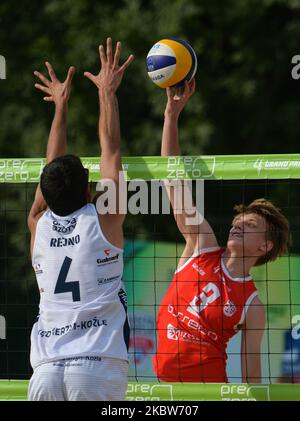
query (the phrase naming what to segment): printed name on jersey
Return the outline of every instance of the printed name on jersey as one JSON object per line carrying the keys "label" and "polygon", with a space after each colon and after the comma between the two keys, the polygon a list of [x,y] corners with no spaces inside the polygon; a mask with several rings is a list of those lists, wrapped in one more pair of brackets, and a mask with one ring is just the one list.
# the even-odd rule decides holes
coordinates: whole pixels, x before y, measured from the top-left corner
{"label": "printed name on jersey", "polygon": [[119,252],[118,254],[108,257],[102,258],[98,258],[97,261],[97,265],[100,266],[106,265],[109,264],[116,263],[119,259]]}
{"label": "printed name on jersey", "polygon": [[202,269],[201,269],[199,264],[195,262],[194,264],[193,262],[192,268],[198,272],[201,276],[203,276],[207,273]]}
{"label": "printed name on jersey", "polygon": [[52,329],[46,330],[41,330],[43,329],[38,330],[38,335],[43,338],[48,338],[52,336],[61,336],[71,331],[82,330],[88,330],[94,327],[98,328],[104,326],[108,326],[108,321],[105,319],[99,319],[96,317],[92,318],[94,319],[86,320],[61,327],[53,327]]}
{"label": "printed name on jersey", "polygon": [[63,220],[59,221],[55,219],[53,221],[52,229],[57,232],[61,233],[62,234],[69,234],[75,229],[77,222],[76,218],[72,218],[72,219]]}
{"label": "printed name on jersey", "polygon": [[73,246],[80,243],[80,236],[79,234],[74,237],[66,238],[51,238],[50,241],[50,247],[62,247]]}
{"label": "printed name on jersey", "polygon": [[225,304],[223,309],[225,316],[229,317],[233,316],[236,311],[236,307],[234,303],[232,303],[229,299]]}
{"label": "printed name on jersey", "polygon": [[107,278],[101,278],[97,279],[98,285],[101,285],[113,282],[114,281],[119,279],[121,277],[118,275],[116,276],[115,276]]}

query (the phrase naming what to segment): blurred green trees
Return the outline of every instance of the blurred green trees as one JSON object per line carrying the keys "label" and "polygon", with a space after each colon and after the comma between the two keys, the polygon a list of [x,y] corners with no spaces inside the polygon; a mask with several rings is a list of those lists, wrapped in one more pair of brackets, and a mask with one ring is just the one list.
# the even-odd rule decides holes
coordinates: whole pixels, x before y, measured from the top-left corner
{"label": "blurred green trees", "polygon": [[7,59],[7,79],[0,82],[0,157],[43,156],[52,114],[52,104],[43,103],[41,93],[34,91],[33,69],[44,70],[44,60],[52,62],[61,79],[71,63],[77,68],[70,105],[69,127],[70,151],[85,156],[98,155],[97,128],[98,103],[95,88],[83,76],[84,70],[97,71],[99,66],[98,45],[104,42],[108,35],[123,42],[123,59],[132,52],[137,58],[126,74],[119,95],[121,113],[124,155],[159,155],[162,119],[166,94],[150,82],[146,73],[145,60],[148,51],[155,42],[164,37],[177,37],[187,40],[197,52],[199,64],[197,75],[197,92],[181,119],[182,150],[184,154],[212,154],[297,152],[300,129],[300,82],[291,78],[291,56],[300,53],[300,0],[168,0],[164,1],[120,0],[50,0],[46,1],[28,0],[0,2],[0,53]]}

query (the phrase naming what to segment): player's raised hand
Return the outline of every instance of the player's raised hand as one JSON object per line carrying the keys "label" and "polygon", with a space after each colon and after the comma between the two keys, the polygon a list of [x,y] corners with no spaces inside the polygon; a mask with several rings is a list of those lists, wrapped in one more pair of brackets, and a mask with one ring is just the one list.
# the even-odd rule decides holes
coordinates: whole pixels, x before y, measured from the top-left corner
{"label": "player's raised hand", "polygon": [[99,52],[100,56],[101,68],[98,74],[94,75],[89,72],[85,72],[84,76],[91,80],[97,87],[100,92],[104,90],[112,92],[116,92],[122,80],[124,73],[127,68],[132,62],[134,60],[134,56],[130,55],[125,62],[121,66],[119,63],[121,52],[121,42],[117,41],[116,48],[113,55],[112,40],[109,36],[107,39],[106,50],[106,54],[103,45],[99,45]]}
{"label": "player's raised hand", "polygon": [[56,106],[62,103],[67,103],[69,99],[71,90],[71,85],[73,77],[75,73],[75,67],[70,67],[66,78],[64,82],[60,82],[56,75],[52,66],[49,62],[45,62],[48,72],[49,78],[45,77],[43,74],[38,71],[34,71],[34,75],[42,82],[42,84],[38,83],[35,84],[35,87],[47,95],[43,99],[46,101],[50,101],[54,102]]}
{"label": "player's raised hand", "polygon": [[195,90],[196,83],[194,78],[190,81],[185,81],[184,89],[182,89],[175,91],[170,87],[166,88],[167,96],[168,99],[165,111],[165,115],[173,116],[178,117],[188,101],[190,97],[194,94]]}

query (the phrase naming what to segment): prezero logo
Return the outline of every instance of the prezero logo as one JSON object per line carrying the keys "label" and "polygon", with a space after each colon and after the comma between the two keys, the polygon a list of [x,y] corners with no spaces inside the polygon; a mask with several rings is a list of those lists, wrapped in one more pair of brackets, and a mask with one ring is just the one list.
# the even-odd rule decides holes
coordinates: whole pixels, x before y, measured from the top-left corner
{"label": "prezero logo", "polygon": [[173,401],[173,385],[158,385],[156,384],[152,385],[145,383],[135,383],[131,384],[128,384],[128,387],[126,395],[126,400],[131,401],[158,401],[162,400]]}
{"label": "prezero logo", "polygon": [[224,401],[270,401],[270,390],[269,385],[248,386],[246,385],[222,385],[220,390],[221,400]]}

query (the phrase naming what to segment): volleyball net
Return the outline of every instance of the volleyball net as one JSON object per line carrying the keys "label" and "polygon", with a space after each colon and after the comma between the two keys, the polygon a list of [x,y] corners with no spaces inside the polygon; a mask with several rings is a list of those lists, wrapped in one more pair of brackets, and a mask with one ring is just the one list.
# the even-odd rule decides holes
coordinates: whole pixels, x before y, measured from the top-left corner
{"label": "volleyball net", "polygon": [[[262,385],[242,385],[241,364],[241,333],[230,340],[227,350],[228,357],[227,366],[228,384],[186,384],[158,382],[153,371],[152,359],[157,347],[156,317],[162,299],[171,281],[183,248],[183,243],[171,213],[164,213],[159,209],[128,214],[125,225],[124,281],[128,297],[128,309],[131,327],[129,382],[127,400],[296,400],[300,398],[300,364],[300,154],[280,155],[153,157],[133,157],[123,158],[123,170],[128,183],[143,179],[149,183],[154,180],[203,180],[205,217],[213,227],[220,244],[225,245],[232,220],[234,205],[241,203],[247,204],[255,199],[263,197],[272,201],[280,208],[289,220],[293,242],[287,254],[268,264],[254,268],[251,273],[266,311],[266,324],[261,351]],[[29,237],[26,221],[45,159],[25,159],[0,159],[0,380],[0,399],[25,399],[31,368],[29,362],[30,332],[38,311],[39,294],[30,260]],[[84,166],[89,169],[90,180],[94,189],[99,177],[99,158],[82,158]],[[128,194],[129,201],[135,193],[133,187]],[[149,189],[149,210],[152,196]]]}

